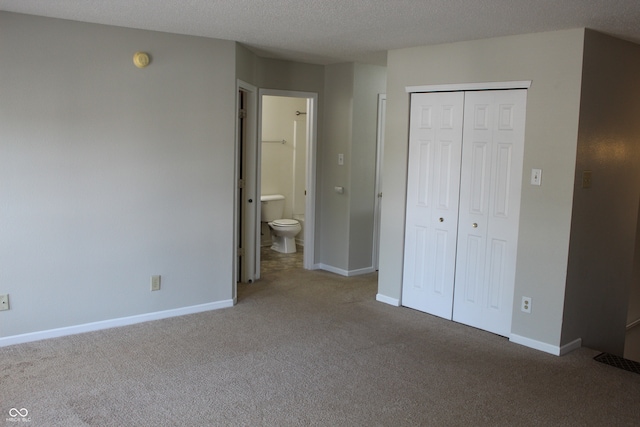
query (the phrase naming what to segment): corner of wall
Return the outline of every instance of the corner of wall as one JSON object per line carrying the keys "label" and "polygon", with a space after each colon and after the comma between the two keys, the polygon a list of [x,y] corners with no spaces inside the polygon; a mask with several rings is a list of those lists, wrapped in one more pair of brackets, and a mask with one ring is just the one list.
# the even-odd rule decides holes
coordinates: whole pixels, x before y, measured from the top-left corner
{"label": "corner of wall", "polygon": [[[623,354],[630,291],[640,260],[636,254],[639,211],[638,204],[640,189],[640,147],[637,143],[640,127],[637,119],[640,115],[640,97],[628,89],[640,84],[640,46],[587,28],[584,33],[584,46],[579,123],[570,243],[565,303],[565,313],[562,332],[563,342],[580,336],[586,346],[619,355]],[[590,185],[586,188],[582,183],[583,171],[591,171]]]}

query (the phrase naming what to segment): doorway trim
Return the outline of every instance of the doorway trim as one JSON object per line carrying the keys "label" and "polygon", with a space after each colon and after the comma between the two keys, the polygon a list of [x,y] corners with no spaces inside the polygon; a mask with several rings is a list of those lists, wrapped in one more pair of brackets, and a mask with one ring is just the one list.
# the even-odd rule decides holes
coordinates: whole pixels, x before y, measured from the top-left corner
{"label": "doorway trim", "polygon": [[[253,252],[248,250],[256,243],[252,241],[255,234],[254,228],[256,223],[255,210],[250,208],[256,195],[254,171],[247,167],[250,162],[254,162],[257,126],[257,101],[258,91],[257,87],[238,79],[236,87],[236,122],[234,180],[234,203],[233,262],[233,289],[232,293],[234,305],[237,301],[237,281],[252,282],[254,279],[255,261]],[[245,94],[245,102],[244,133],[239,132],[241,118],[239,113],[240,105],[240,91]],[[244,248],[242,269],[238,278],[238,255],[239,248]],[[242,190],[240,186],[240,165],[243,161],[245,174]],[[242,243],[238,238],[242,226]],[[242,202],[242,209],[237,208]],[[242,194],[243,200],[239,200]]]}
{"label": "doorway trim", "polygon": [[384,144],[384,140],[386,113],[386,94],[378,94],[378,112],[377,127],[376,150],[376,164],[375,187],[374,214],[374,233],[373,242],[372,267],[376,272],[379,268],[380,234],[381,216],[381,207],[383,192],[382,172],[383,166]]}
{"label": "doorway trim", "polygon": [[[261,161],[262,157],[261,144],[257,144],[262,138],[262,104],[263,96],[275,96],[307,99],[307,126],[306,187],[304,238],[303,267],[310,270],[318,268],[315,264],[315,236],[316,194],[317,125],[318,118],[317,114],[318,94],[314,92],[307,92],[272,89],[259,89],[258,96],[257,131],[255,164],[248,163],[247,167],[256,171],[255,183],[256,191],[256,198],[259,202],[259,197],[261,193]],[[260,226],[260,203],[256,203],[255,208],[255,237],[253,250],[255,255],[255,279],[260,279]]]}
{"label": "doorway trim", "polygon": [[476,90],[497,90],[504,89],[508,90],[515,89],[529,89],[533,81],[529,80],[524,81],[485,82],[473,83],[443,84],[437,85],[431,85],[409,86],[405,87],[405,92],[410,93],[437,92],[471,91]]}

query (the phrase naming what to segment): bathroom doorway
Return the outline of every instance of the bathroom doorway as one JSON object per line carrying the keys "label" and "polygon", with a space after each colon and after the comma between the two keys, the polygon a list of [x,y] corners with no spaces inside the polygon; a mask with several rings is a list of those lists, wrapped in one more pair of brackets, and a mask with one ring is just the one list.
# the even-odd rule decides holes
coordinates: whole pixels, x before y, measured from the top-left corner
{"label": "bathroom doorway", "polygon": [[255,256],[256,261],[255,280],[260,277],[262,269],[261,259],[265,258],[264,267],[270,270],[284,269],[300,265],[306,269],[314,269],[315,191],[315,181],[316,127],[317,115],[316,110],[317,94],[275,90],[260,90],[258,119],[257,168],[256,173],[258,202],[261,195],[270,195],[279,194],[284,196],[284,206],[283,219],[294,219],[301,225],[301,230],[295,237],[297,252],[292,254],[271,253],[271,234],[267,225],[261,222],[260,205],[256,205],[257,226]]}

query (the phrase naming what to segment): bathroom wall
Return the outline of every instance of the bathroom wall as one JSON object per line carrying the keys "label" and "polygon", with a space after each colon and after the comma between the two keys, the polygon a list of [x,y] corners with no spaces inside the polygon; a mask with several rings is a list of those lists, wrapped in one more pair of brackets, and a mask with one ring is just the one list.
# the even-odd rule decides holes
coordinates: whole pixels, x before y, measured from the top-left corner
{"label": "bathroom wall", "polygon": [[[299,221],[301,226],[301,230],[296,237],[296,241],[298,245],[304,246],[304,232],[306,205],[306,175],[307,169],[306,165],[307,161],[307,114],[299,114],[294,121],[294,186],[292,206],[292,218]],[[306,100],[305,102],[305,110],[297,110],[302,112],[306,111]]]}
{"label": "bathroom wall", "polygon": [[[306,155],[306,140],[296,141],[295,129],[306,121],[306,115],[297,116],[296,111],[306,112],[306,99],[274,96],[264,96],[262,102],[262,135],[261,194],[281,194],[285,196],[285,203],[284,218],[292,218],[294,214],[304,214],[304,187],[305,179],[304,160],[300,163],[300,158],[304,159]],[[281,143],[272,141],[286,141]],[[294,201],[296,207],[294,211]]]}
{"label": "bathroom wall", "polygon": [[[294,123],[294,151],[293,180],[294,190],[292,204],[292,213],[294,217],[302,215],[304,217],[306,205],[305,201],[306,191],[306,179],[307,143],[307,114],[301,114],[296,116]],[[304,109],[296,110],[302,112],[306,112],[306,100],[302,100],[305,106]]]}

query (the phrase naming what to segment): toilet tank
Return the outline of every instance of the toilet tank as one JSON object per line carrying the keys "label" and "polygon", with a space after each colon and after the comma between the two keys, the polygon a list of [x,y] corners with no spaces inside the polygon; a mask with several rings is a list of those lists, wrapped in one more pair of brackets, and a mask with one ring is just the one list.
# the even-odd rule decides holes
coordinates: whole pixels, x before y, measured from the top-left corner
{"label": "toilet tank", "polygon": [[284,201],[285,199],[283,195],[276,194],[274,195],[261,195],[261,222],[267,222],[272,221],[283,218],[284,206]]}

